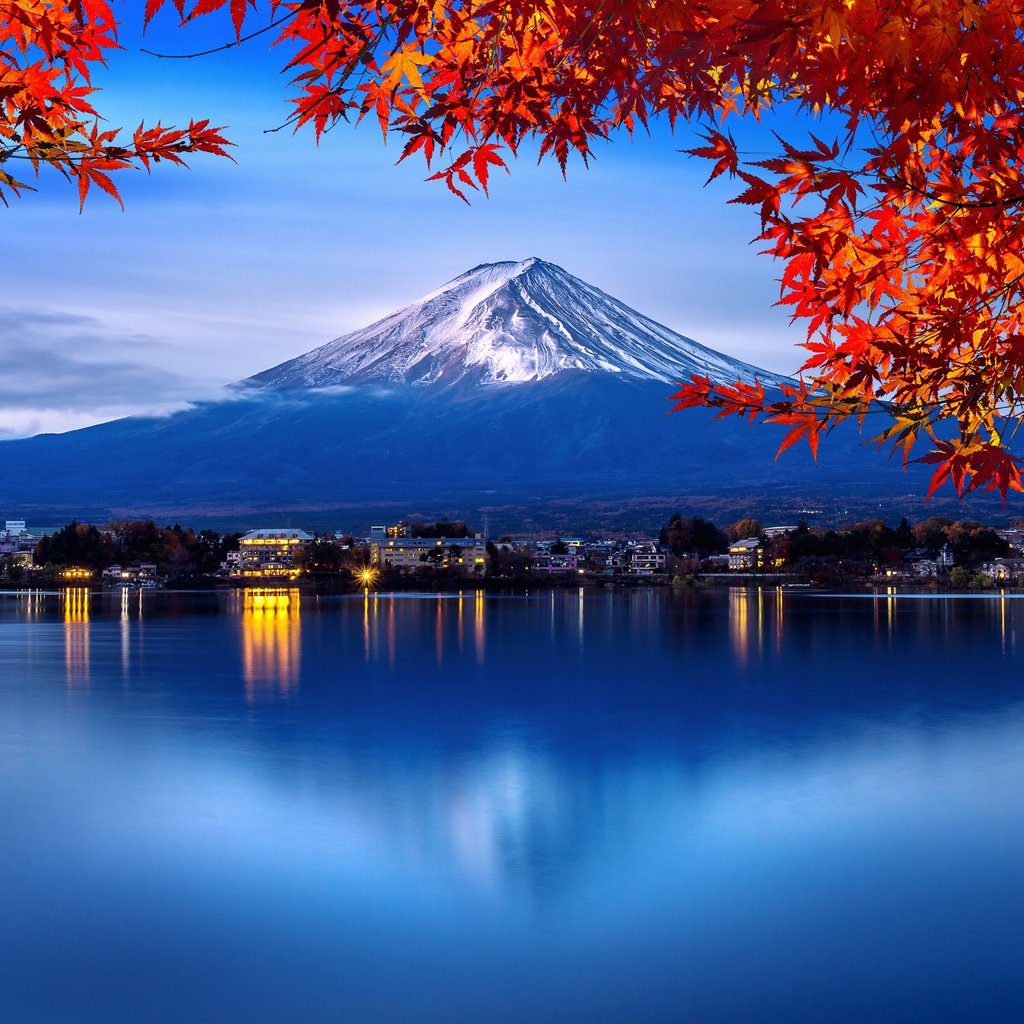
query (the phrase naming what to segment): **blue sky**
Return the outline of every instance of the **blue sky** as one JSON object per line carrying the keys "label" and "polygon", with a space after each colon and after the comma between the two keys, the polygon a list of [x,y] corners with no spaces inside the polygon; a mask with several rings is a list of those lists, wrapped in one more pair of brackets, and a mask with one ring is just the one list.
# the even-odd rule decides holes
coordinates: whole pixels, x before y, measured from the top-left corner
{"label": "blue sky", "polygon": [[231,37],[226,20],[208,19],[186,32],[166,16],[142,39],[139,3],[124,4],[123,46],[100,78],[99,108],[112,123],[132,128],[140,121],[182,124],[194,115],[227,125],[237,163],[197,156],[188,172],[165,167],[119,177],[126,211],[97,192],[80,215],[73,188],[45,174],[39,189],[1,211],[9,254],[4,315],[0,321],[0,437],[66,429],[156,407],[171,408],[370,323],[479,263],[536,256],[554,262],[682,334],[767,369],[791,373],[800,363],[800,332],[776,306],[778,267],[749,244],[757,226],[756,212],[725,202],[740,189],[728,181],[703,188],[708,166],[677,152],[695,138],[685,125],[673,136],[660,125],[649,139],[621,137],[600,148],[590,169],[571,165],[567,183],[554,164],[523,157],[494,179],[491,197],[466,206],[426,177],[422,162],[395,165],[401,142],[383,143],[375,125],[339,126],[316,147],[310,134],[266,133],[287,116],[282,55],[258,40],[238,50],[190,61],[162,61],[138,51],[142,44],[166,52],[188,52]]}

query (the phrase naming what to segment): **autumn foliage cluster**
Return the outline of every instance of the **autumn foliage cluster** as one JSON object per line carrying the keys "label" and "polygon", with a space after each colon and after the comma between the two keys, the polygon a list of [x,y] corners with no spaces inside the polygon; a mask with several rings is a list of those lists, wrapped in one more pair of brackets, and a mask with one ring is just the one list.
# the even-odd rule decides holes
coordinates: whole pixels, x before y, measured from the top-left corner
{"label": "autumn foliage cluster", "polygon": [[[594,140],[644,128],[654,117],[694,126],[702,137],[689,151],[710,163],[710,176],[737,179],[736,201],[758,211],[762,247],[781,263],[781,301],[805,328],[807,356],[800,380],[780,393],[747,381],[725,388],[697,378],[679,386],[676,407],[703,405],[788,426],[783,448],[804,438],[816,453],[820,437],[846,418],[863,419],[881,444],[907,459],[921,440],[935,469],[931,489],[950,481],[960,494],[976,489],[1021,490],[1020,469],[1010,443],[1024,411],[1024,243],[1021,106],[1024,95],[1024,39],[1019,5],[1006,0],[595,0],[585,4],[553,0],[301,0],[146,0],[145,19],[172,8],[182,21],[224,10],[237,40],[268,31],[292,76],[291,124],[321,133],[339,121],[370,118],[403,140],[402,159],[418,155],[457,196],[488,189],[492,172],[525,147],[565,166],[573,154],[587,161]],[[88,91],[88,69],[113,44],[114,22],[103,0],[78,0],[53,7],[31,0],[0,0],[4,154],[54,164],[78,182],[83,198],[91,183],[113,191],[107,172],[196,150],[223,152],[224,140],[203,120],[182,131],[140,128],[126,143],[95,127]],[[830,127],[802,140],[778,140],[778,153],[753,159],[738,147],[730,130],[735,117],[756,117],[781,104],[798,105]],[[6,173],[0,187],[19,187]]]}
{"label": "autumn foliage cluster", "polygon": [[93,184],[120,201],[111,173],[138,165],[148,169],[155,163],[185,164],[184,154],[198,151],[226,156],[226,140],[206,121],[193,121],[184,129],[142,124],[128,137],[119,130],[101,126],[93,101],[92,72],[117,45],[117,25],[110,4],[103,0],[67,0],[63,3],[45,3],[38,0],[0,0],[0,199],[6,204],[9,196],[33,187],[26,180],[25,164],[37,171],[43,165],[55,168],[76,183],[82,203]]}

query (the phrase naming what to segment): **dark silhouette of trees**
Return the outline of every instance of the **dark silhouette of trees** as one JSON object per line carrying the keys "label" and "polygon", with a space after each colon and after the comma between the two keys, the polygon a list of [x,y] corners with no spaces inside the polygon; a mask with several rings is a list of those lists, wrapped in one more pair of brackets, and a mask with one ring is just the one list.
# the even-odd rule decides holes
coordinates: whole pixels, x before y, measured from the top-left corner
{"label": "dark silhouette of trees", "polygon": [[324,539],[316,541],[308,546],[302,559],[302,564],[307,570],[315,572],[338,572],[355,564],[351,551],[345,551],[338,543]]}
{"label": "dark silhouette of trees", "polygon": [[35,562],[40,565],[73,566],[99,570],[115,561],[116,546],[109,534],[103,534],[92,524],[81,524],[74,520],[54,534],[43,537],[37,544],[34,555]]}
{"label": "dark silhouette of trees", "polygon": [[660,532],[659,540],[674,556],[696,555],[702,559],[711,554],[724,552],[728,545],[728,537],[714,523],[699,517],[683,517],[677,512]]}
{"label": "dark silhouette of trees", "polygon": [[153,520],[121,520],[114,521],[101,531],[94,525],[73,521],[54,534],[43,537],[36,546],[34,558],[37,565],[76,566],[98,570],[114,564],[126,565],[153,564],[162,572],[173,575],[214,573],[226,557],[227,552],[238,547],[239,533],[222,535],[212,530],[195,531],[177,524],[159,527]]}
{"label": "dark silhouette of trees", "polygon": [[450,521],[444,516],[436,522],[431,524],[414,522],[407,525],[411,536],[432,539],[460,539],[472,536],[472,532],[464,521]]}

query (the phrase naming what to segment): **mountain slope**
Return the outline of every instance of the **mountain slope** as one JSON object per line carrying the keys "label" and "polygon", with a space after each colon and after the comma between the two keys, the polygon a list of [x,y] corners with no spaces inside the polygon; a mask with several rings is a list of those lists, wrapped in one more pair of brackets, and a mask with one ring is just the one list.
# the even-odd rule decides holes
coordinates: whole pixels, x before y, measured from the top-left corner
{"label": "mountain slope", "polygon": [[710,376],[715,382],[733,382],[740,377],[778,383],[778,377],[707,348],[655,322],[554,265],[535,258],[517,263],[507,262],[477,266],[431,294],[376,323],[249,378],[246,383],[281,389],[321,388],[371,382],[416,386],[449,386],[461,382],[485,385],[538,381],[569,369],[605,373],[632,379],[676,382],[696,373]]}
{"label": "mountain slope", "polygon": [[659,325],[549,264],[534,260],[478,267],[433,294],[378,323],[228,388],[223,399],[161,418],[135,417],[72,432],[0,443],[0,501],[12,514],[189,516],[199,514],[241,517],[326,508],[467,510],[512,503],[548,509],[558,502],[629,501],[665,495],[731,496],[748,511],[791,496],[830,502],[835,495],[923,494],[925,473],[915,466],[910,475],[863,446],[853,428],[833,434],[816,467],[805,450],[773,460],[780,433],[695,410],[666,416],[673,381],[697,372],[721,381],[756,375],[770,383],[778,379],[705,348]]}

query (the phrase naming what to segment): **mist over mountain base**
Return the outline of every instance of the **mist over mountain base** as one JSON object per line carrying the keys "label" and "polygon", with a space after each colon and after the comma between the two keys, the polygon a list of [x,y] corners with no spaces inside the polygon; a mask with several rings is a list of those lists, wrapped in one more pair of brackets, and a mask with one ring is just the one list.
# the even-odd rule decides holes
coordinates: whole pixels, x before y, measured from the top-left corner
{"label": "mist over mountain base", "polygon": [[407,388],[247,393],[157,419],[131,418],[61,435],[48,435],[4,444],[0,472],[0,504],[34,519],[141,517],[243,525],[288,521],[325,529],[362,527],[371,520],[390,521],[411,514],[490,520],[491,530],[558,529],[651,529],[680,508],[723,520],[751,512],[767,520],[844,516],[934,515],[959,504],[937,499],[924,506],[928,467],[911,465],[908,470],[878,452],[851,426],[825,439],[817,466],[804,446],[774,459],[781,430],[715,418],[707,409],[668,414],[669,386],[575,371],[523,386],[495,386],[458,392]]}

